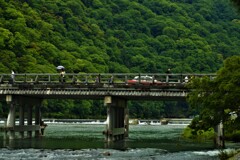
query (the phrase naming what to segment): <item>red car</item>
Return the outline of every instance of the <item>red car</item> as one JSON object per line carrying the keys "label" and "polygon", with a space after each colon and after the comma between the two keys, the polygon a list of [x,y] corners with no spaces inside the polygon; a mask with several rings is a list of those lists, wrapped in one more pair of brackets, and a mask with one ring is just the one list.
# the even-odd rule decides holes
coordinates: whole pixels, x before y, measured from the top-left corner
{"label": "red car", "polygon": [[139,76],[134,77],[134,79],[128,80],[127,83],[129,85],[134,85],[138,84],[147,85],[155,85],[162,84],[161,81],[159,81],[150,76],[146,76],[148,75],[144,76],[140,76],[140,80],[139,81]]}

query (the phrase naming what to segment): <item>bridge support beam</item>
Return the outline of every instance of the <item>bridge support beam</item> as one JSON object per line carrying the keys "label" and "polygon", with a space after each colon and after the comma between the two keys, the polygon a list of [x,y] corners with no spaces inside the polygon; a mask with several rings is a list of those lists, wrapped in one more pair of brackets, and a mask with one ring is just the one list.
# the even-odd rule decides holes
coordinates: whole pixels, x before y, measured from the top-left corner
{"label": "bridge support beam", "polygon": [[[30,105],[31,106],[27,106],[27,126],[32,126],[32,106]],[[31,131],[27,131],[27,136],[28,138],[32,138],[32,131],[30,130]]]}
{"label": "bridge support beam", "polygon": [[124,121],[125,133],[125,137],[129,137],[129,110],[126,106],[124,109],[124,119],[125,117]]}
{"label": "bridge support beam", "polygon": [[[20,126],[24,126],[24,107],[25,106],[21,105],[19,107],[19,124]],[[19,131],[20,137],[20,138],[24,138],[24,133],[22,130],[20,133]]]}
{"label": "bridge support beam", "polygon": [[35,133],[35,137],[39,137],[39,136],[43,135],[42,130],[42,128],[41,127],[44,127],[40,125],[41,120],[42,122],[40,109],[41,103],[40,101],[39,104],[38,103],[35,107],[35,124],[36,126],[40,126],[40,127],[41,130],[36,130]]}
{"label": "bridge support beam", "polygon": [[[9,128],[14,128],[15,126],[15,116],[16,112],[15,103],[14,105],[12,97],[11,95],[7,95],[6,98],[7,103],[9,107],[9,113],[7,118],[6,127]],[[10,130],[9,135],[9,139],[14,139],[15,137],[15,132],[14,130]],[[7,132],[4,133],[7,134]]]}
{"label": "bridge support beam", "polygon": [[[35,133],[35,137],[37,137],[41,136],[43,132],[41,131],[46,127],[45,125],[42,129],[40,106],[41,107],[42,100],[41,99],[37,99],[22,97],[14,97],[11,95],[7,95],[6,98],[7,103],[9,106],[9,112],[5,126],[3,129],[5,132],[5,137],[11,139],[16,139],[15,132],[19,132],[19,136],[20,138],[24,138],[24,132],[28,133],[27,134],[27,138],[31,138],[34,131]],[[18,105],[19,107],[19,125],[16,125],[16,111]],[[25,108],[26,110],[26,119],[27,121],[25,125]],[[34,120],[33,116],[35,116],[35,124],[33,124],[33,120]],[[32,113],[35,111],[35,114]]]}
{"label": "bridge support beam", "polygon": [[124,99],[123,99],[116,97],[106,96],[104,100],[104,103],[107,108],[107,120],[106,129],[103,133],[105,134],[105,140],[109,142],[118,141],[118,140],[122,140],[126,137],[128,137],[128,128],[129,130],[128,118],[127,101]]}

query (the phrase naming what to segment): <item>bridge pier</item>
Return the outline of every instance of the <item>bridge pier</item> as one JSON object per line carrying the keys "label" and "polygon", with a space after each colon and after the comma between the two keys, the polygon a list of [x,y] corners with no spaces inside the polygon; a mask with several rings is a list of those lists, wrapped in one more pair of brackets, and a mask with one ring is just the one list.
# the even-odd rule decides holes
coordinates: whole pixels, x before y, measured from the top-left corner
{"label": "bridge pier", "polygon": [[[23,127],[24,123],[24,107],[25,106],[21,105],[19,107],[19,125],[22,125]],[[24,138],[24,133],[22,130],[20,133],[19,131],[20,137],[20,138]]]}
{"label": "bridge pier", "polygon": [[105,134],[105,139],[107,142],[111,142],[115,141],[122,140],[126,137],[128,137],[129,124],[128,123],[128,116],[127,101],[124,99],[123,99],[116,97],[106,96],[104,100],[104,103],[107,108],[107,120],[106,129],[103,133]]}
{"label": "bridge pier", "polygon": [[[15,126],[15,120],[16,110],[15,105],[12,100],[12,96],[11,95],[7,95],[6,98],[7,103],[9,107],[9,112],[7,120],[6,125],[7,128],[11,128],[10,132],[9,133],[9,139],[14,139],[15,137],[15,132],[16,131],[12,130]],[[7,131],[5,131],[5,135],[7,135]]]}
{"label": "bridge pier", "polygon": [[[35,99],[23,97],[14,97],[11,95],[7,95],[6,98],[7,103],[9,106],[9,112],[5,126],[3,129],[5,132],[5,138],[14,139],[16,138],[15,132],[19,132],[19,136],[20,138],[24,138],[24,132],[28,133],[27,134],[27,138],[32,138],[33,134],[34,131],[35,133],[35,137],[38,137],[42,135],[42,129],[40,125],[41,119],[41,114],[40,109],[41,103],[41,99]],[[19,123],[20,124],[16,125],[16,109],[18,109],[19,107]],[[33,111],[35,111],[35,124],[33,124]],[[26,118],[27,122],[25,125],[25,111],[27,116]],[[33,110],[33,109],[35,105],[35,110]],[[18,108],[16,107],[19,106]]]}
{"label": "bridge pier", "polygon": [[[32,106],[27,106],[27,126],[32,126]],[[27,132],[27,136],[28,138],[32,138],[32,131],[30,130],[28,131]]]}
{"label": "bridge pier", "polygon": [[45,126],[41,126],[40,122],[42,121],[41,118],[41,111],[40,110],[41,102],[39,102],[35,107],[35,124],[36,126],[40,126],[40,130],[35,130],[35,137],[39,137],[39,136],[43,135],[43,131],[45,128]]}
{"label": "bridge pier", "polygon": [[125,119],[124,120],[125,134],[124,136],[127,137],[129,137],[129,110],[126,106],[124,109],[124,117]]}

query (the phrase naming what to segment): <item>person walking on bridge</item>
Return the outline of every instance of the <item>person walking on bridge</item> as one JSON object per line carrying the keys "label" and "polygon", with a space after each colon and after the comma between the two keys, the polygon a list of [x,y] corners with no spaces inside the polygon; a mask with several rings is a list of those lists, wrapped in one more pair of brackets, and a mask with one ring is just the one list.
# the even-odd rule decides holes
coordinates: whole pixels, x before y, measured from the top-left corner
{"label": "person walking on bridge", "polygon": [[114,81],[114,76],[113,75],[109,78],[108,83],[109,81],[109,85],[113,85]]}
{"label": "person walking on bridge", "polygon": [[10,84],[13,84],[15,80],[15,74],[13,70],[12,69],[11,74]]}
{"label": "person walking on bridge", "polygon": [[63,68],[62,68],[60,72],[60,82],[63,82],[61,83],[65,82],[65,72]]}
{"label": "person walking on bridge", "polygon": [[168,70],[166,72],[167,76],[166,74],[166,83],[170,82],[169,81],[169,77],[170,79],[171,77],[170,78],[171,70],[169,67]]}

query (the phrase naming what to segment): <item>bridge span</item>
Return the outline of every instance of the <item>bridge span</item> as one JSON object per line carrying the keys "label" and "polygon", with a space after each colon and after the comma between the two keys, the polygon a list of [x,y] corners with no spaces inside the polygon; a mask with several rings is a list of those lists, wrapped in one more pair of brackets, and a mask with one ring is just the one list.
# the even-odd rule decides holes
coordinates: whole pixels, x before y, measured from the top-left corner
{"label": "bridge span", "polygon": [[[184,100],[189,90],[186,86],[192,78],[206,76],[213,78],[217,75],[213,74],[171,74],[149,73],[87,73],[89,74],[81,73],[77,74],[71,73],[65,74],[65,77],[60,77],[59,74],[43,74],[37,73],[35,74],[26,73],[22,74],[0,74],[0,100],[6,101],[9,106],[9,112],[5,127],[1,129],[4,130],[7,138],[14,139],[15,137],[15,132],[19,132],[20,137],[24,139],[24,132],[27,132],[27,137],[32,137],[32,132],[35,132],[35,136],[39,136],[42,134],[41,129],[41,104],[43,99],[100,99],[104,100],[104,104],[107,108],[107,120],[106,129],[104,132],[106,141],[113,141],[123,139],[128,136],[129,124],[128,125],[129,118],[127,104],[127,100]],[[18,111],[19,119],[19,124],[15,125],[16,113]],[[23,123],[25,118],[27,119],[27,124]],[[35,113],[33,116],[33,110]]]}
{"label": "bridge span", "polygon": [[173,74],[143,73],[139,74],[129,73],[124,74],[120,73],[105,73],[99,74],[95,73],[87,74],[74,74],[70,73],[65,75],[64,81],[59,80],[59,74],[15,74],[13,79],[11,78],[12,74],[0,74],[0,97],[4,99],[6,95],[22,96],[47,99],[95,99],[102,99],[106,96],[111,96],[120,97],[129,100],[152,100],[173,99],[173,100],[185,98],[188,91],[185,84],[190,81],[192,77],[197,77],[208,76],[213,78],[216,74]]}

